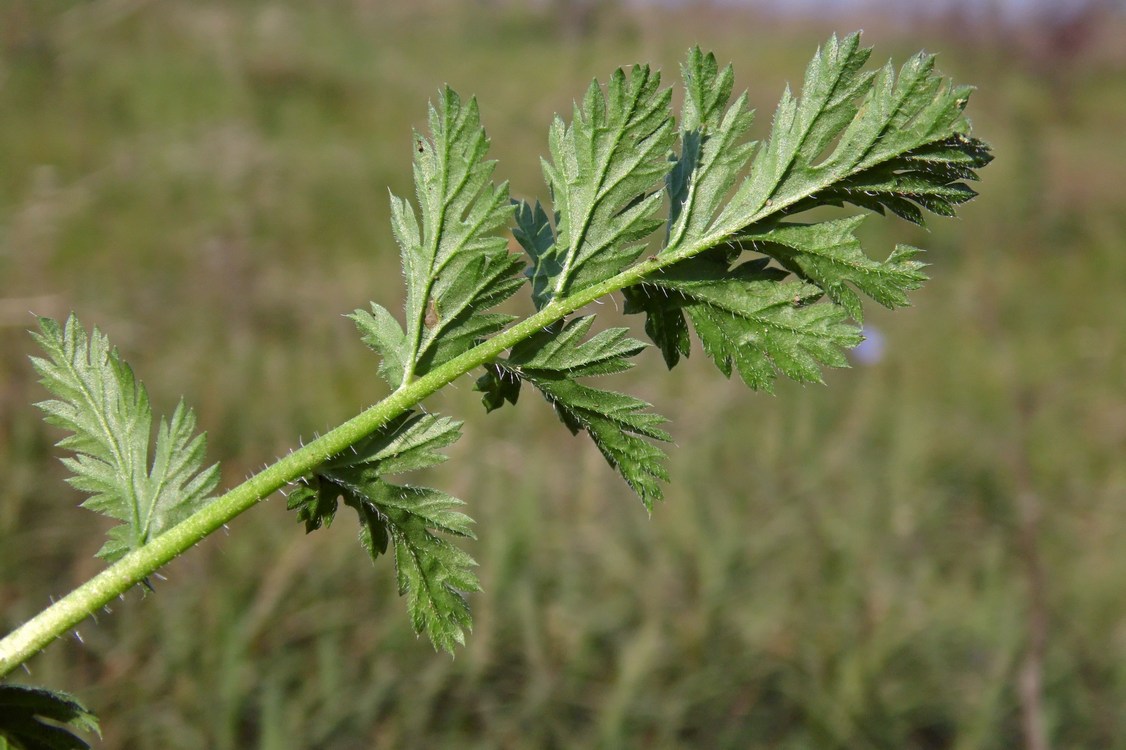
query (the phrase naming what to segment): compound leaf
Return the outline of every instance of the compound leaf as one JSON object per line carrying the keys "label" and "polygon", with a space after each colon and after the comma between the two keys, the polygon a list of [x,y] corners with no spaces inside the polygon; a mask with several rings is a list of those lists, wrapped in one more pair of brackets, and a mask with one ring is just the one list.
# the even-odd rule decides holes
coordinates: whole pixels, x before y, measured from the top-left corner
{"label": "compound leaf", "polygon": [[204,435],[195,433],[195,415],[181,401],[169,420],[162,419],[157,430],[151,464],[148,456],[152,437],[152,415],[147,392],[105,336],[95,328],[89,338],[74,314],[69,317],[64,328],[50,318],[40,318],[40,332],[32,334],[48,357],[31,359],[43,385],[56,397],[37,404],[46,414],[46,421],[71,433],[56,444],[75,453],[62,461],[74,475],[67,481],[90,496],[82,506],[122,522],[111,529],[98,556],[111,562],[140,547],[206,504],[218,481],[218,464],[204,468],[206,441]]}
{"label": "compound leaf", "polygon": [[[569,125],[557,116],[549,131],[550,160],[541,161],[552,205],[510,201],[507,184],[496,185],[477,106],[445,88],[429,111],[429,135],[416,134],[414,164],[416,203],[391,195],[391,224],[401,253],[406,289],[403,322],[378,304],[351,314],[364,342],[383,358],[379,370],[397,394],[341,427],[324,445],[354,444],[336,456],[308,450],[279,472],[302,473],[287,502],[308,532],[334,522],[341,500],[358,514],[360,543],[372,559],[391,553],[413,627],[450,652],[472,625],[464,594],[480,589],[473,560],[450,539],[474,537],[460,500],[437,490],[389,482],[389,477],[434,466],[460,434],[460,423],[430,414],[395,414],[469,370],[446,365],[461,355],[487,370],[476,384],[489,411],[517,401],[524,382],[539,390],[571,433],[585,432],[650,510],[667,478],[660,442],[670,441],[663,419],[638,398],[585,385],[578,379],[619,373],[646,346],[618,327],[591,334],[593,316],[566,318],[601,296],[622,291],[628,313],[645,313],[645,328],[670,368],[690,352],[690,328],[725,377],[735,372],[752,388],[770,390],[779,374],[801,382],[819,382],[823,366],[846,367],[844,350],[860,343],[861,294],[889,307],[902,306],[924,279],[916,248],[900,245],[882,262],[869,257],[854,234],[861,217],[796,220],[805,211],[830,207],[888,212],[922,225],[925,211],[947,216],[976,193],[967,185],[993,157],[962,114],[971,92],[934,74],[934,57],[920,53],[900,69],[864,70],[871,53],[852,36],[830,39],[809,62],[799,97],[786,88],[765,142],[745,140],[753,119],[745,94],[733,98],[734,72],[696,48],[681,68],[686,91],[678,133],[659,76],[645,65],[614,73],[604,87],[593,81]],[[49,422],[70,432],[58,444],[75,452],[65,460],[73,485],[91,496],[83,505],[120,521],[98,555],[114,561],[206,504],[219,476],[217,466],[204,467],[205,440],[183,402],[154,432],[148,394],[97,328],[89,337],[72,315],[64,327],[44,317],[36,338],[48,356],[32,360],[53,398],[40,404]],[[31,729],[15,739],[28,747],[83,747],[38,721],[40,717],[87,728],[88,713],[61,697],[0,690],[0,731]],[[516,318],[491,311],[528,280],[538,313],[504,330]],[[511,252],[498,232],[510,221],[531,263]],[[637,261],[663,223],[665,243],[644,261]],[[249,497],[259,486],[247,484],[231,492]],[[667,197],[670,214],[657,217]]]}

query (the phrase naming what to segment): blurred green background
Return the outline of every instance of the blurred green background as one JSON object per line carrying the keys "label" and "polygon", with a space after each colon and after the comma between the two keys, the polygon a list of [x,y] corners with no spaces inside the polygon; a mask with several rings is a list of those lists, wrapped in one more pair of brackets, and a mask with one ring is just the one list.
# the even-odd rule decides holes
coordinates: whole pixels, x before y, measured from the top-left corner
{"label": "blurred green background", "polygon": [[167,568],[154,596],[131,595],[32,661],[26,680],[75,691],[103,718],[106,748],[1103,748],[1126,747],[1126,54],[1124,18],[1104,4],[1039,24],[963,9],[924,17],[862,11],[804,19],[697,3],[672,7],[572,2],[236,2],[4,0],[0,9],[0,627],[5,632],[97,571],[103,521],[79,509],[33,402],[44,397],[29,366],[31,315],[76,313],[112,336],[166,414],[182,395],[196,408],[227,486],[384,395],[375,360],[342,315],[375,299],[393,309],[402,302],[398,255],[389,230],[387,190],[410,195],[411,128],[425,125],[425,103],[443,83],[479,98],[500,170],[517,196],[543,195],[538,163],[550,119],[616,66],[648,60],[673,76],[686,48],[697,43],[732,62],[758,113],[760,138],[785,83],[799,84],[805,63],[828,33],[864,27],[877,61],[936,51],[942,72],[979,87],[968,113],[998,157],[959,220],[934,220],[929,231],[873,217],[863,231],[877,255],[904,241],[928,248],[932,279],[906,311],[868,313],[885,342],[882,361],[827,374],[827,388],[782,384],[771,397],[724,380],[700,354],[669,374],[654,351],[615,385],[646,398],[673,420],[672,485],[651,518],[585,439],[572,439],[535,399],[485,418],[468,378],[427,405],[468,421],[450,462],[419,479],[468,500],[484,592],[471,597],[476,630],[453,660],[412,635],[388,560],[373,568],[356,542],[352,518],[308,537],[275,497]]}

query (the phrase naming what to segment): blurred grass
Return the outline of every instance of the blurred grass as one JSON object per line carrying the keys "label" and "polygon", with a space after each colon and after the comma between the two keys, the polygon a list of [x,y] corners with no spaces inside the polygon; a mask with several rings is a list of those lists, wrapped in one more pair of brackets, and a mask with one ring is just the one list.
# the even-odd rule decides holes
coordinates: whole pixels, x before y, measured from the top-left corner
{"label": "blurred grass", "polygon": [[[155,597],[132,596],[31,662],[32,679],[79,692],[103,718],[106,748],[614,747],[1009,748],[1023,743],[1018,680],[1034,617],[1027,532],[1035,539],[1047,625],[1042,716],[1057,747],[1126,747],[1126,560],[1119,551],[1126,528],[1126,220],[1123,182],[1126,70],[1110,61],[1074,64],[1057,87],[1008,51],[935,26],[903,33],[866,19],[877,60],[931,48],[946,73],[979,86],[970,114],[999,157],[959,221],[935,221],[929,233],[873,217],[864,228],[875,248],[905,240],[929,248],[933,279],[907,311],[868,314],[887,344],[882,363],[827,375],[828,387],[785,385],[771,398],[722,380],[699,355],[669,374],[653,354],[621,383],[674,419],[673,484],[651,520],[588,443],[570,437],[533,401],[485,419],[466,380],[430,405],[468,421],[451,462],[424,479],[469,501],[484,592],[472,598],[477,628],[453,661],[412,636],[388,564],[370,567],[347,519],[306,539],[276,498],[169,567]],[[374,299],[391,307],[401,300],[398,258],[387,225],[387,190],[410,194],[410,128],[425,124],[425,102],[443,82],[478,96],[500,168],[519,196],[542,192],[537,161],[551,116],[615,66],[645,59],[672,74],[685,48],[697,42],[730,61],[759,111],[759,136],[785,82],[798,83],[806,60],[830,29],[712,10],[599,13],[589,33],[564,33],[550,12],[497,9],[487,4],[76,2],[12,0],[0,7],[0,343],[0,627],[7,631],[98,569],[99,520],[77,509],[36,411],[26,310],[60,316],[73,309],[116,341],[165,411],[182,395],[196,407],[229,486],[313,432],[330,427],[383,395],[373,360],[341,315]]]}

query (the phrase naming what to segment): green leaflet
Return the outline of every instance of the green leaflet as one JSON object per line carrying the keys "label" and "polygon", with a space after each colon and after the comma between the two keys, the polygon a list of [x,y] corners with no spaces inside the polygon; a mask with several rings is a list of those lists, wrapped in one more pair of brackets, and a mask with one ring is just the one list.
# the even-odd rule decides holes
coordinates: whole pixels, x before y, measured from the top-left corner
{"label": "green leaflet", "polygon": [[662,252],[670,252],[684,243],[710,234],[716,216],[752,154],[754,144],[741,142],[753,119],[753,114],[748,110],[745,93],[729,106],[734,80],[732,66],[719,70],[715,57],[693,47],[681,69],[686,92],[680,127],[681,148],[667,182],[670,205],[666,246]]}
{"label": "green leaflet", "polygon": [[484,312],[512,295],[523,283],[517,275],[524,261],[508,253],[506,240],[496,232],[508,223],[512,210],[506,184],[497,186],[490,182],[496,163],[485,159],[488,143],[475,99],[464,105],[457,94],[448,88],[441,92],[437,104],[429,109],[430,138],[415,134],[414,179],[422,226],[408,202],[392,195],[392,227],[400,248],[407,287],[405,331],[385,309],[373,303],[371,313],[359,309],[352,315],[365,341],[384,358],[380,372],[395,388],[429,371],[472,347],[479,339],[495,333],[514,319],[510,316]]}
{"label": "green leaflet", "polygon": [[508,362],[522,372],[542,374],[555,373],[571,378],[611,374],[631,368],[632,364],[627,359],[641,352],[647,345],[628,336],[628,329],[618,328],[605,330],[584,341],[594,322],[594,315],[572,319],[564,325],[543,331],[526,339],[513,347]]}
{"label": "green leaflet", "polygon": [[43,384],[56,398],[36,404],[46,413],[46,421],[71,433],[56,444],[76,454],[62,461],[73,474],[68,482],[91,497],[82,506],[122,522],[111,529],[98,556],[111,562],[142,546],[207,503],[218,481],[218,465],[203,468],[207,442],[202,434],[195,436],[195,414],[180,401],[170,420],[162,419],[158,427],[151,463],[148,456],[152,434],[152,415],[147,392],[105,336],[95,328],[90,337],[72,314],[63,328],[50,318],[40,318],[40,332],[33,335],[48,358],[31,358]]}
{"label": "green leaflet", "polygon": [[669,151],[675,138],[669,104],[671,91],[660,89],[660,76],[645,66],[634,66],[628,78],[620,68],[608,80],[605,95],[596,81],[589,86],[581,108],[576,105],[572,123],[568,126],[557,116],[549,132],[550,161],[542,161],[545,178],[551,191],[555,218],[554,238],[542,207],[521,206],[517,214],[519,230],[515,235],[534,260],[530,273],[536,307],[543,308],[549,301],[615,275],[641,254],[647,237],[663,223],[655,215],[663,200],[658,185],[670,169]]}
{"label": "green leaflet", "polygon": [[75,734],[71,730],[100,735],[99,724],[95,716],[76,698],[64,692],[23,685],[0,684],[0,740],[6,740],[11,747],[26,750],[88,750],[90,745]]}
{"label": "green leaflet", "polygon": [[726,377],[735,367],[746,384],[753,389],[771,390],[777,372],[800,382],[821,382],[820,365],[841,367],[848,365],[842,350],[858,345],[862,341],[858,328],[848,323],[844,309],[830,304],[812,304],[823,294],[817,286],[798,282],[779,282],[780,273],[761,262],[748,262],[730,271],[724,263],[700,261],[677,268],[655,280],[648,292],[651,299],[663,299],[666,307],[687,313],[706,352]]}
{"label": "green leaflet", "polygon": [[[922,224],[922,208],[946,216],[976,193],[959,180],[977,180],[976,170],[991,161],[987,145],[968,136],[969,125],[962,114],[971,89],[955,86],[933,74],[934,57],[917,54],[896,74],[890,63],[877,73],[862,70],[870,54],[855,34],[839,40],[834,36],[815,56],[807,69],[800,99],[785,91],[774,118],[769,140],[758,146],[740,141],[752,120],[742,96],[729,106],[732,83],[731,68],[719,70],[713,57],[692,49],[683,68],[686,91],[680,134],[680,151],[666,185],[671,203],[667,244],[660,254],[679,260],[624,291],[627,312],[646,314],[645,328],[671,368],[691,350],[687,321],[691,320],[705,350],[726,375],[734,365],[752,388],[769,388],[775,370],[801,381],[820,380],[819,365],[845,365],[840,349],[860,341],[844,322],[842,312],[807,304],[821,292],[859,323],[863,313],[857,290],[889,308],[908,304],[907,294],[925,281],[918,249],[900,245],[883,263],[869,258],[854,235],[860,216],[806,225],[779,221],[811,208],[851,204],[881,213],[885,210]],[[771,280],[761,276],[767,265],[735,267],[743,251],[762,253],[782,267],[770,267]],[[781,283],[788,270],[808,284],[779,291],[764,285]],[[740,293],[747,298],[734,305],[732,282],[741,278],[753,283]],[[787,313],[784,298],[797,297],[802,304]],[[753,152],[750,173],[741,174]],[[725,305],[715,304],[716,294],[727,300]]]}
{"label": "green leaflet", "polygon": [[407,413],[354,446],[354,450],[329,460],[290,492],[287,505],[305,525],[307,533],[333,522],[340,500],[357,512],[360,528],[360,543],[374,561],[393,547],[399,593],[407,597],[409,615],[416,632],[425,632],[435,646],[451,652],[456,644],[464,643],[464,631],[471,627],[471,617],[462,592],[479,591],[479,584],[471,569],[477,564],[463,551],[438,534],[474,538],[469,517],[456,510],[463,502],[437,490],[391,484],[385,477],[426,468],[442,462],[447,458],[439,451],[460,437],[460,422],[431,415],[414,415]]}
{"label": "green leaflet", "polygon": [[854,320],[862,322],[861,299],[846,283],[850,284],[887,308],[909,305],[906,291],[918,289],[927,278],[921,271],[924,264],[914,259],[922,250],[900,244],[885,262],[877,262],[866,256],[854,231],[865,217],[855,216],[846,219],[822,222],[818,224],[780,224],[764,231],[746,233],[740,236],[740,245],[774,258],[784,268],[820,287],[832,301],[842,306]]}
{"label": "green leaflet", "polygon": [[862,70],[872,51],[859,46],[859,33],[838,40],[835,36],[815,55],[806,71],[800,100],[787,89],[776,111],[769,140],[756,152],[750,174],[723,213],[720,224],[737,230],[783,210],[792,213],[821,205],[838,205],[845,202],[879,211],[884,207],[919,222],[922,216],[912,204],[950,216],[955,206],[976,194],[957,179],[977,180],[975,170],[991,161],[987,145],[968,136],[969,124],[962,114],[973,87],[957,86],[934,74],[934,56],[920,53],[903,65],[898,75],[890,62],[877,73]]}
{"label": "green leaflet", "polygon": [[371,311],[357,310],[349,316],[353,320],[360,332],[362,341],[381,356],[379,374],[394,387],[399,386],[405,373],[411,369],[406,359],[407,349],[407,338],[402,328],[390,312],[372,301]]}
{"label": "green leaflet", "polygon": [[[531,281],[533,302],[538,309],[542,309],[550,300],[553,293],[551,284],[561,276],[563,268],[562,262],[564,255],[556,248],[554,231],[542,206],[538,200],[533,207],[525,202],[516,202],[514,237],[530,256],[532,263],[525,272]],[[555,223],[559,224],[559,214],[555,213]]]}
{"label": "green leaflet", "polygon": [[617,470],[651,512],[654,503],[664,498],[659,481],[669,481],[669,476],[663,464],[666,457],[664,451],[646,439],[671,442],[671,436],[658,426],[666,422],[665,417],[646,411],[650,406],[647,402],[619,393],[587,387],[567,378],[555,378],[531,376],[529,380],[553,406],[561,420],[574,435],[585,429],[611,467]]}
{"label": "green leaflet", "polygon": [[628,329],[607,329],[584,341],[594,320],[593,316],[577,318],[528,338],[513,347],[508,358],[495,361],[477,382],[476,388],[484,393],[483,402],[489,411],[499,408],[506,401],[516,404],[522,380],[531,383],[554,408],[558,416],[573,434],[586,430],[611,467],[616,468],[649,509],[663,497],[658,480],[669,480],[663,465],[665,453],[649,440],[671,441],[671,437],[659,426],[667,420],[647,410],[650,404],[624,394],[592,388],[575,382],[575,378],[613,374],[633,367],[628,359],[644,349],[646,345],[628,336]]}

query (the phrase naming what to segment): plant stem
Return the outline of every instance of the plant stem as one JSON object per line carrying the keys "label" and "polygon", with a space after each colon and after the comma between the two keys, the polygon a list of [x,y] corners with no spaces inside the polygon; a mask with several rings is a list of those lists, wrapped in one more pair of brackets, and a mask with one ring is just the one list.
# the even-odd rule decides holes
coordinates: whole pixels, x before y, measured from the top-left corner
{"label": "plant stem", "polygon": [[687,247],[644,260],[606,280],[548,304],[545,308],[400,388],[366,410],[259,472],[139,549],[133,551],[73,591],[0,640],[0,678],[8,674],[52,642],[203,539],[290,482],[299,479],[459,377],[495,359],[512,346],[581,307],[618,290],[641,282],[646,276],[717,243],[718,239],[708,238]]}

